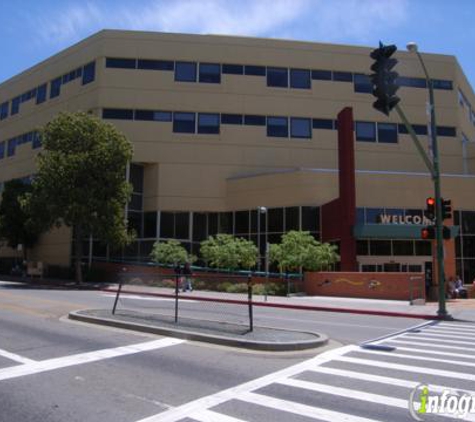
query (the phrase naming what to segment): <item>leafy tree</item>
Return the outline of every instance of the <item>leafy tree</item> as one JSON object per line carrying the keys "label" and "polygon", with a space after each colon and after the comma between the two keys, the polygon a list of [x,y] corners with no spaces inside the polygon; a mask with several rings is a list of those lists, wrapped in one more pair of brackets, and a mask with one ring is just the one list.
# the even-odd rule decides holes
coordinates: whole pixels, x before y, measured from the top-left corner
{"label": "leafy tree", "polygon": [[257,262],[257,257],[258,251],[254,243],[242,238],[235,238],[228,234],[219,234],[214,237],[210,236],[207,240],[202,242],[200,251],[203,258],[210,266],[231,270],[241,268],[248,269],[255,266]]}
{"label": "leafy tree", "polygon": [[269,258],[272,262],[276,262],[281,272],[294,271],[298,271],[300,268],[313,271],[325,269],[337,262],[340,258],[336,251],[336,246],[325,243],[323,244],[314,239],[309,232],[301,231],[290,231],[282,236],[282,240],[281,244],[270,244]]}
{"label": "leafy tree", "polygon": [[16,249],[20,243],[23,247],[23,259],[27,260],[27,248],[31,248],[36,243],[42,230],[32,224],[31,216],[26,208],[22,206],[22,200],[26,195],[32,191],[31,185],[27,184],[22,181],[17,179],[6,182],[4,188],[2,195],[2,200],[0,204],[0,237],[4,238],[9,246]]}
{"label": "leafy tree", "polygon": [[41,134],[43,150],[38,157],[38,172],[33,182],[33,191],[26,204],[37,214],[40,224],[46,229],[64,224],[75,229],[76,281],[82,282],[81,259],[83,238],[91,233],[102,240],[114,246],[123,245],[130,241],[130,235],[127,231],[127,223],[124,217],[124,210],[130,196],[131,188],[125,179],[126,167],[132,158],[132,146],[125,136],[113,126],[92,115],[81,112],[75,113],[61,113],[44,127]]}
{"label": "leafy tree", "polygon": [[183,264],[187,262],[194,262],[196,259],[196,257],[189,255],[185,248],[181,245],[179,241],[175,240],[169,240],[165,242],[155,242],[153,249],[150,255],[153,261],[159,263],[173,265]]}

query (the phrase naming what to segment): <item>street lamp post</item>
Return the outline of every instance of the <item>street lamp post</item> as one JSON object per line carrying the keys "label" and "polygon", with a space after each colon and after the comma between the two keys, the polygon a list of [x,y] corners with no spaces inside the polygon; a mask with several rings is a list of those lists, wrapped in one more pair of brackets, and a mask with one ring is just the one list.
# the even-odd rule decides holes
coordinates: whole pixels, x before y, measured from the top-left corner
{"label": "street lamp post", "polygon": [[444,251],[443,247],[442,228],[443,224],[442,217],[441,189],[440,182],[440,173],[439,158],[437,138],[433,82],[428,73],[427,69],[420,53],[419,53],[417,44],[413,42],[408,42],[407,47],[408,51],[416,54],[424,72],[428,88],[429,94],[430,124],[430,129],[432,156],[434,192],[436,203],[436,220],[435,224],[436,228],[436,254],[437,268],[439,287],[439,304],[438,315],[443,318],[450,317],[446,310],[445,293]]}
{"label": "street lamp post", "polygon": [[263,206],[258,206],[257,209],[257,227],[258,237],[257,241],[258,253],[258,271],[262,270],[261,269],[261,228],[260,226],[261,214],[266,214],[267,212],[267,208]]}

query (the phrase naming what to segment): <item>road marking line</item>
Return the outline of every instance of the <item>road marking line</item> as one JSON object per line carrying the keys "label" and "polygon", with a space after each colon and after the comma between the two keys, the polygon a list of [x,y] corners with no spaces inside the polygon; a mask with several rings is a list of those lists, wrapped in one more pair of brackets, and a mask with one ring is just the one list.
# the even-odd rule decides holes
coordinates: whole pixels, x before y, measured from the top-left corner
{"label": "road marking line", "polygon": [[[388,341],[390,342],[397,343],[409,344],[425,346],[430,346],[440,348],[458,350],[474,351],[474,347],[449,346],[445,345],[440,345],[436,343],[421,342],[405,340],[393,340],[389,339]],[[471,356],[475,356],[475,355],[469,355]]]}
{"label": "road marking line", "polygon": [[434,331],[449,332],[456,334],[475,334],[475,331],[471,329],[456,328],[447,326],[443,326],[433,325],[430,327],[430,331]]}
{"label": "road marking line", "polygon": [[456,329],[462,329],[470,331],[475,332],[475,326],[472,324],[459,324],[445,323],[442,323],[437,325],[437,326],[442,327],[448,327]]}
{"label": "road marking line", "polygon": [[[200,398],[177,407],[148,417],[136,422],[175,422],[187,417],[193,418],[194,414],[218,405],[232,399],[240,399],[241,395],[249,391],[255,390],[268,385],[279,379],[293,376],[309,369],[315,366],[328,362],[341,355],[358,349],[358,346],[351,345],[331,350],[303,362],[281,370],[230,388],[211,395]],[[348,421],[353,420],[349,417]]]}
{"label": "road marking line", "polygon": [[202,410],[192,415],[192,419],[202,422],[247,422],[244,420],[240,419],[209,410]]}
{"label": "road marking line", "polygon": [[0,349],[0,356],[2,356],[8,359],[25,364],[36,362],[36,361],[13,353]]}
{"label": "road marking line", "polygon": [[473,381],[475,381],[475,375],[465,373],[442,370],[438,370],[433,368],[421,366],[406,365],[365,359],[341,356],[334,359],[337,361],[359,364],[387,369],[391,369],[427,375],[435,375],[452,378]]}
{"label": "road marking line", "polygon": [[255,393],[248,392],[242,394],[237,398],[239,401],[243,401],[275,409],[282,411],[296,414],[316,419],[333,422],[375,422],[376,420],[330,410],[306,405]]}
{"label": "road marking line", "polygon": [[43,372],[72,366],[82,364],[94,362],[106,359],[154,350],[183,343],[185,340],[170,338],[163,338],[163,339],[121,347],[106,349],[63,357],[50,359],[42,361],[36,361],[22,365],[9,368],[0,369],[0,381]]}
{"label": "road marking line", "polygon": [[383,351],[362,349],[359,353],[374,354],[381,356],[396,357],[405,359],[418,360],[428,361],[435,362],[446,363],[454,365],[463,366],[475,367],[475,363],[467,362],[463,361],[463,362],[459,361],[437,358],[420,356],[414,355],[397,353],[393,352],[388,353]]}
{"label": "road marking line", "polygon": [[406,347],[399,347],[398,345],[397,350],[401,350],[414,352],[418,352],[426,354],[429,354],[440,355],[458,357],[471,360],[475,360],[475,355],[468,355],[459,353],[455,353],[438,351],[423,349],[414,348]]}
{"label": "road marking line", "polygon": [[475,346],[475,342],[465,341],[454,340],[442,339],[437,336],[438,335],[424,334],[409,334],[405,336],[410,339],[418,339],[427,340],[432,342],[434,343],[427,343],[430,344],[438,344],[439,342],[443,343],[456,344],[465,344]]}
{"label": "road marking line", "polygon": [[[367,381],[385,384],[412,389],[420,385],[420,381],[411,381],[402,379],[383,376],[347,370],[343,370],[329,367],[324,367],[320,366],[309,370],[312,372],[325,374]],[[445,386],[433,384],[430,384],[430,390],[433,391],[442,392],[453,388]],[[475,395],[475,390],[457,389],[458,392],[473,395]]]}
{"label": "road marking line", "polygon": [[429,332],[425,331],[420,333],[414,333],[417,335],[429,336],[434,337],[443,338],[468,339],[468,340],[473,339],[473,342],[475,342],[475,335],[469,335],[465,333],[455,333],[439,332],[441,331],[435,332]]}

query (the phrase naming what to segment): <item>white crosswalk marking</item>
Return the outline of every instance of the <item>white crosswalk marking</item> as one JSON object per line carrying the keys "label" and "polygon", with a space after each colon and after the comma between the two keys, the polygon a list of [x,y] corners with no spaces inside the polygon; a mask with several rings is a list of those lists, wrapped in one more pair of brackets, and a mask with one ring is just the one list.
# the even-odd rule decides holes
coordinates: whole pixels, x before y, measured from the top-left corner
{"label": "white crosswalk marking", "polygon": [[[146,418],[139,422],[177,422],[187,418],[202,422],[244,422],[243,414],[251,418],[252,411],[258,411],[260,420],[268,413],[266,420],[292,421],[304,417],[323,421],[342,422],[366,422],[396,420],[412,420],[408,410],[410,406],[417,409],[422,398],[421,391],[415,389],[426,384],[431,395],[441,397],[445,394],[465,395],[469,398],[473,397],[473,407],[475,407],[475,355],[473,347],[459,345],[475,338],[475,325],[454,325],[453,331],[450,323],[437,324],[429,323],[404,332],[400,332],[391,337],[381,338],[362,346],[347,346],[332,350],[314,358],[282,370]],[[438,418],[456,420],[475,421],[475,410],[464,414],[437,414]],[[425,414],[423,420],[430,421],[433,415]],[[230,406],[216,407],[229,402]],[[239,406],[246,411],[238,413]],[[276,419],[276,413],[281,416]]]}

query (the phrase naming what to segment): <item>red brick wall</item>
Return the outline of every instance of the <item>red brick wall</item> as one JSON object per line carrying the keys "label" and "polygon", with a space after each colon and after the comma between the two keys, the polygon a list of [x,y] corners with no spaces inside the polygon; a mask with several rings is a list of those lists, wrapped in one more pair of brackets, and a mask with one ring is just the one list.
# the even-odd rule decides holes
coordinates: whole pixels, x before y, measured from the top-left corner
{"label": "red brick wall", "polygon": [[413,298],[425,297],[425,286],[423,273],[375,273],[353,272],[311,272],[305,273],[304,288],[307,295],[333,296],[382,299],[403,300],[410,300],[411,296],[410,289],[411,282],[413,293]]}

